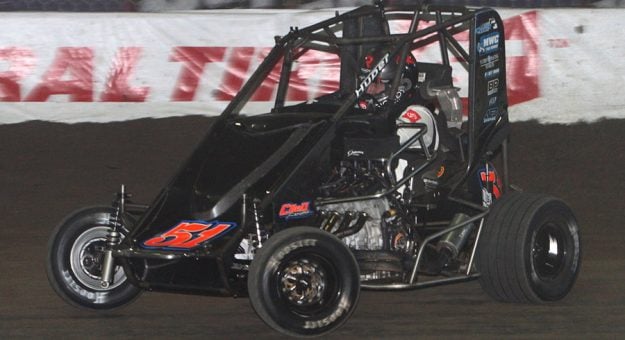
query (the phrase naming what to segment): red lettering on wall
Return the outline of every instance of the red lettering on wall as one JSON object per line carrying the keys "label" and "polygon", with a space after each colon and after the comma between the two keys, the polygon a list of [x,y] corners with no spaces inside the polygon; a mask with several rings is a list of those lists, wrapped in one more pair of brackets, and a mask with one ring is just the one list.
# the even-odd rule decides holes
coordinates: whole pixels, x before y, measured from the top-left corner
{"label": "red lettering on wall", "polygon": [[[289,81],[289,89],[287,96],[287,101],[304,101],[318,97],[335,91],[339,88],[340,68],[340,61],[337,55],[323,52],[310,50],[297,59]],[[315,86],[309,83],[313,79],[317,79],[320,81]]]}
{"label": "red lettering on wall", "polygon": [[534,99],[540,96],[539,83],[539,65],[540,59],[538,47],[539,33],[536,11],[531,11],[508,19],[504,21],[505,25],[505,34],[507,40],[521,40],[523,44],[523,49],[524,55],[515,57],[507,56],[507,88],[509,105],[513,105]]}
{"label": "red lettering on wall", "polygon": [[[340,68],[339,60],[337,56],[327,53],[316,51],[309,51],[298,58],[292,67],[289,82],[289,87],[286,96],[286,101],[305,101],[334,91],[338,89]],[[278,84],[280,80],[282,66],[282,62],[278,62],[252,97],[252,101],[269,101],[274,99],[274,95]],[[265,47],[258,56],[259,60],[263,60],[271,50]],[[311,86],[310,81],[314,78],[320,78],[319,72],[324,72],[316,86]]]}
{"label": "red lettering on wall", "polygon": [[304,101],[308,100],[308,95],[309,89],[312,90],[307,83],[315,73],[315,69],[319,69],[318,60],[315,56],[315,51],[308,51],[300,57],[293,64],[289,80],[289,86],[286,95],[286,101]]}
{"label": "red lettering on wall", "polygon": [[[277,62],[276,64],[269,74],[258,88],[252,97],[251,101],[271,101],[274,97],[273,95],[276,89],[280,76],[280,71],[282,66],[282,62]],[[271,50],[270,48],[263,48],[259,54],[258,58],[261,60],[264,60]]]}
{"label": "red lettering on wall", "polygon": [[7,102],[17,102],[21,100],[20,80],[32,72],[35,64],[35,60],[32,50],[23,48],[12,47],[0,49],[0,61],[5,60],[8,64],[8,70],[0,73],[0,101]]}
{"label": "red lettering on wall", "polygon": [[172,101],[192,101],[198,88],[199,82],[207,63],[218,61],[222,61],[226,48],[224,47],[176,47],[169,61],[177,61],[183,63],[182,69],[172,96]]}
{"label": "red lettering on wall", "polygon": [[[22,47],[0,47],[0,102],[11,102],[26,101],[30,102],[59,101],[88,102],[94,99],[109,102],[141,102],[188,101],[199,100],[199,91],[206,92],[203,79],[210,81],[210,89],[217,90],[201,99],[224,101],[232,100],[252,73],[270,52],[271,48],[246,46],[234,47],[195,46],[172,47],[170,56],[154,56],[153,63],[179,62],[179,74],[173,77],[166,71],[147,69],[145,79],[149,81],[162,81],[171,93],[170,98],[159,98],[152,84],[139,84],[135,75],[144,59],[142,47],[120,47],[113,60],[95,59],[95,54],[102,51],[84,47],[58,47],[52,45],[43,47],[43,51]],[[509,104],[513,105],[539,97],[539,27],[536,10],[505,19],[507,50],[507,87]],[[310,50],[298,55],[301,51],[296,51],[296,57],[290,76],[290,81],[285,100],[293,102],[305,101],[335,91],[338,87],[340,68],[338,56],[331,53]],[[273,101],[279,80],[281,64],[279,61],[250,99],[254,101]],[[101,93],[94,94],[94,76],[109,71]],[[564,48],[571,43],[565,39],[549,39],[547,47]],[[422,61],[428,61],[430,46],[412,52]],[[54,52],[49,66],[39,70],[34,65],[39,64],[52,52]],[[455,79],[461,86],[466,80],[466,71],[454,72]],[[468,45],[468,32],[453,35],[464,45]],[[464,109],[468,107],[467,100],[463,98]],[[209,63],[220,62],[219,67]]]}
{"label": "red lettering on wall", "polygon": [[149,87],[132,87],[129,83],[129,78],[133,73],[140,58],[142,53],[142,47],[127,47],[120,48],[114,60],[110,70],[104,91],[101,97],[101,101],[110,102],[144,102],[149,92]]}
{"label": "red lettering on wall", "polygon": [[93,52],[90,48],[84,47],[62,47],[58,49],[57,54],[52,64],[47,71],[43,74],[41,83],[38,84],[25,99],[25,101],[32,102],[41,102],[46,101],[51,95],[69,95],[70,101],[77,102],[90,102],[93,98]]}
{"label": "red lettering on wall", "polygon": [[235,94],[239,92],[248,73],[252,59],[254,55],[255,49],[254,47],[233,47],[231,50],[228,66],[224,72],[223,80],[219,88],[215,93],[215,100],[228,101],[233,99]]}

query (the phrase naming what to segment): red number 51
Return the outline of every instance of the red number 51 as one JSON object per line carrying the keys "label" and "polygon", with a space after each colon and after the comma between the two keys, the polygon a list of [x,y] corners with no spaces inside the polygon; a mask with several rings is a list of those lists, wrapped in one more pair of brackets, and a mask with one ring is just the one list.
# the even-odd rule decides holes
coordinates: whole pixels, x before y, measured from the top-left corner
{"label": "red number 51", "polygon": [[236,226],[234,223],[214,222],[181,222],[170,230],[160,235],[146,241],[142,244],[147,247],[158,248],[169,248],[190,249],[196,247],[203,242],[217,237]]}

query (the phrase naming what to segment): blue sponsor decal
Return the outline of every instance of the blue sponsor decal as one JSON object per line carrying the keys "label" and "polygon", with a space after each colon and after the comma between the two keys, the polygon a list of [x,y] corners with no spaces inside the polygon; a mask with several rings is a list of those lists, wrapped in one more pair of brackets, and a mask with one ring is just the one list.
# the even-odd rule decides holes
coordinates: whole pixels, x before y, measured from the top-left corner
{"label": "blue sponsor decal", "polygon": [[477,48],[479,55],[483,55],[495,52],[497,52],[499,48],[500,35],[499,32],[494,32],[492,33],[483,35],[479,40]]}
{"label": "blue sponsor decal", "polygon": [[498,28],[496,20],[493,18],[489,18],[489,21],[484,23],[477,27],[476,28],[475,32],[477,33],[475,34],[483,34],[488,32],[492,29],[496,29]]}
{"label": "blue sponsor decal", "polygon": [[488,106],[491,107],[495,106],[495,105],[497,102],[498,97],[496,96],[489,98],[489,101]]}
{"label": "blue sponsor decal", "polygon": [[496,108],[492,108],[487,111],[483,118],[483,123],[488,123],[492,122],[496,120],[498,115],[499,115],[499,110]]}
{"label": "blue sponsor decal", "polygon": [[490,22],[486,22],[476,28],[475,32],[477,33],[475,34],[481,34],[489,32],[491,28],[491,26]]}

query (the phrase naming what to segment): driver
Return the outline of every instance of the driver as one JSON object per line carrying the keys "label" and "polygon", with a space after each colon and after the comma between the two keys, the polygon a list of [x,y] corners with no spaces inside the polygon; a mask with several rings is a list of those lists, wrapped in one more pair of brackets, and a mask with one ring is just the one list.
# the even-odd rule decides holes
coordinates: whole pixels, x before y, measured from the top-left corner
{"label": "driver", "polygon": [[[424,106],[416,104],[417,96],[417,69],[416,60],[413,55],[408,54],[397,91],[392,95],[392,84],[395,74],[400,71],[400,57],[398,56],[389,61],[376,78],[367,88],[357,103],[358,108],[373,112],[380,112],[387,111],[396,118],[395,122],[398,127],[397,132],[401,144],[405,143],[420,130],[414,127],[405,127],[405,124],[422,123],[427,126],[427,131],[424,137],[425,146],[432,152],[438,149],[439,142],[438,131],[435,117],[431,110]],[[374,49],[365,55],[360,71],[360,80],[362,81],[372,72],[376,65],[384,56],[386,51],[382,49]],[[416,142],[411,145],[409,149],[421,149],[420,143]]]}

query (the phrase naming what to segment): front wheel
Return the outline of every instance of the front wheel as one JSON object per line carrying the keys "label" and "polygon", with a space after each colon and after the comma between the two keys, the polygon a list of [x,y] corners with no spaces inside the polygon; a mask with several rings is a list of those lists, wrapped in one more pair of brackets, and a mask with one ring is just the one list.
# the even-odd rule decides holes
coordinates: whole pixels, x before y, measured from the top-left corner
{"label": "front wheel", "polygon": [[248,288],[251,305],[262,320],[277,331],[294,336],[318,336],[329,332],[341,326],[351,315],[355,309],[359,298],[360,286],[358,265],[351,251],[335,236],[315,228],[307,227],[294,227],[273,235],[258,252],[250,267],[248,279]]}
{"label": "front wheel", "polygon": [[48,279],[55,292],[64,300],[75,307],[97,310],[108,310],[120,307],[134,300],[140,294],[140,289],[132,285],[127,279],[123,269],[120,265],[115,265],[113,271],[113,283],[104,289],[101,284],[101,272],[106,239],[109,229],[109,222],[115,211],[112,207],[93,207],[77,211],[69,216],[54,230],[48,245],[48,256],[46,266]]}
{"label": "front wheel", "polygon": [[581,262],[581,247],[578,224],[570,208],[561,200],[544,195],[512,192],[495,202],[484,226],[483,235],[478,246],[477,265],[481,275],[480,282],[485,291],[497,300],[505,302],[528,302],[537,303],[560,300],[566,296],[572,288],[578,274]]}

